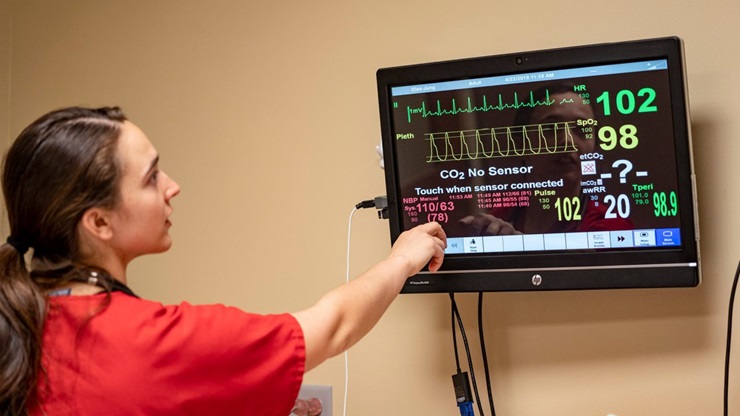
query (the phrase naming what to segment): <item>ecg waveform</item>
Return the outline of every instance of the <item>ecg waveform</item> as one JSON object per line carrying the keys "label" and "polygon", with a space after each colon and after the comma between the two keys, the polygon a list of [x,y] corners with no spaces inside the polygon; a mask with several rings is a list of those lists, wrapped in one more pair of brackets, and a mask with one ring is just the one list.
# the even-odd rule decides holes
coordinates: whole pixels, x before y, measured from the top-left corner
{"label": "ecg waveform", "polygon": [[428,109],[423,101],[420,107],[407,106],[407,119],[410,124],[412,120],[412,115],[418,115],[424,118],[435,116],[452,115],[456,115],[460,113],[472,113],[477,112],[500,111],[508,109],[518,109],[522,107],[527,107],[548,106],[552,105],[556,102],[550,99],[549,94],[549,90],[546,90],[544,100],[534,100],[534,93],[530,91],[528,101],[520,101],[516,92],[514,94],[514,99],[513,103],[505,103],[501,94],[498,94],[498,104],[489,104],[485,95],[482,96],[482,105],[478,106],[473,105],[471,98],[467,97],[467,106],[461,107],[458,106],[455,99],[451,99],[451,108],[442,108],[440,100],[436,100],[436,110]]}
{"label": "ecg waveform", "polygon": [[[452,159],[456,161],[533,155],[572,152],[578,151],[570,130],[575,125],[574,121],[480,129],[449,132],[429,133],[425,135],[429,143],[429,155],[427,159],[427,163],[442,162]],[[534,141],[530,138],[530,134],[537,136]]]}

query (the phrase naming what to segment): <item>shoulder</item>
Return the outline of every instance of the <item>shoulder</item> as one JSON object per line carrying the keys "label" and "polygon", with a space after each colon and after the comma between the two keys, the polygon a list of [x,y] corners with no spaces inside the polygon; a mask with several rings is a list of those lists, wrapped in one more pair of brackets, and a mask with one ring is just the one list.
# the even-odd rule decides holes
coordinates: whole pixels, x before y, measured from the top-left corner
{"label": "shoulder", "polygon": [[148,330],[159,329],[168,331],[168,335],[173,331],[191,332],[197,330],[201,334],[206,333],[214,336],[223,331],[233,337],[234,331],[246,331],[263,336],[270,334],[286,333],[288,335],[295,331],[300,331],[300,327],[295,319],[289,314],[258,314],[246,312],[238,308],[221,304],[194,305],[187,302],[169,305],[154,301],[132,297],[121,293],[112,293],[110,305],[101,316],[133,326],[137,330]]}
{"label": "shoulder", "polygon": [[197,344],[224,338],[230,339],[232,344],[238,341],[244,342],[265,337],[271,337],[282,342],[288,342],[292,339],[303,339],[301,327],[291,314],[259,314],[249,313],[237,308],[220,304],[194,305],[187,302],[171,305],[134,297],[118,292],[109,295],[103,294],[88,296],[70,296],[50,299],[48,317],[50,321],[62,321],[71,326],[89,326],[89,329],[100,335],[124,340],[133,333],[137,335],[129,341],[151,342],[155,339],[186,337]]}

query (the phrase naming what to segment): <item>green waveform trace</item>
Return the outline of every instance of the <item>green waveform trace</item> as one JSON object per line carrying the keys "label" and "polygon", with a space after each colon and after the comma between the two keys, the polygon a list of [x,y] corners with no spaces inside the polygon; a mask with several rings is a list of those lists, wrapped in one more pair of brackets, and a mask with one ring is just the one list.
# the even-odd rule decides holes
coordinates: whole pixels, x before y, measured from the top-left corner
{"label": "green waveform trace", "polygon": [[498,105],[489,105],[486,95],[481,96],[483,102],[481,106],[473,106],[470,96],[467,99],[467,107],[458,107],[455,98],[451,100],[452,109],[443,109],[439,99],[436,103],[436,111],[431,111],[426,108],[426,102],[422,102],[420,107],[415,107],[407,106],[407,119],[409,124],[413,115],[420,115],[424,118],[435,116],[452,115],[456,115],[462,113],[467,113],[495,111],[500,111],[508,109],[518,109],[522,107],[527,107],[548,106],[553,105],[556,101],[549,98],[549,90],[546,90],[544,100],[539,101],[534,99],[534,93],[530,90],[529,97],[529,101],[520,102],[516,91],[514,94],[514,103],[504,103],[502,95],[498,94]]}
{"label": "green waveform trace", "polygon": [[[545,123],[541,124],[480,129],[451,132],[426,133],[427,139],[430,143],[427,163],[444,162],[451,159],[456,161],[536,155],[574,152],[578,150],[570,130],[576,122]],[[530,137],[530,132],[537,135],[536,147]],[[469,140],[474,140],[474,152],[470,149]],[[490,145],[487,146],[487,137],[490,137]],[[559,134],[563,137],[561,145]],[[438,140],[443,143],[438,145]],[[503,140],[505,145],[500,144]],[[454,147],[453,142],[458,145]]]}

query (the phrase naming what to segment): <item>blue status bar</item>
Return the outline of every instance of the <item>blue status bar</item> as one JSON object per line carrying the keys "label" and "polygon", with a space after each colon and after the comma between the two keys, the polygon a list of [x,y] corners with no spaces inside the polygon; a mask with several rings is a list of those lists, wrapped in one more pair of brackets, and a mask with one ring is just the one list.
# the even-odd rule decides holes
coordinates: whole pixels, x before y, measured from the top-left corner
{"label": "blue status bar", "polygon": [[667,70],[667,60],[657,60],[595,66],[558,70],[544,71],[509,75],[430,83],[395,87],[391,87],[391,96],[397,96],[429,93],[436,92],[478,88],[543,81],[560,80],[576,78],[658,70]]}

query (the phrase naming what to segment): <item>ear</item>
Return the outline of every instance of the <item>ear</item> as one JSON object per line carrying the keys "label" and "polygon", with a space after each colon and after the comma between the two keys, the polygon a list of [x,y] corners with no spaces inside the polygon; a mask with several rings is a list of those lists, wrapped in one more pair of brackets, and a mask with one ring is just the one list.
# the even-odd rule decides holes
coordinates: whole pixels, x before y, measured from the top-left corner
{"label": "ear", "polygon": [[80,232],[95,241],[109,241],[113,236],[113,230],[111,220],[110,212],[104,209],[96,207],[93,207],[84,212],[79,225]]}

